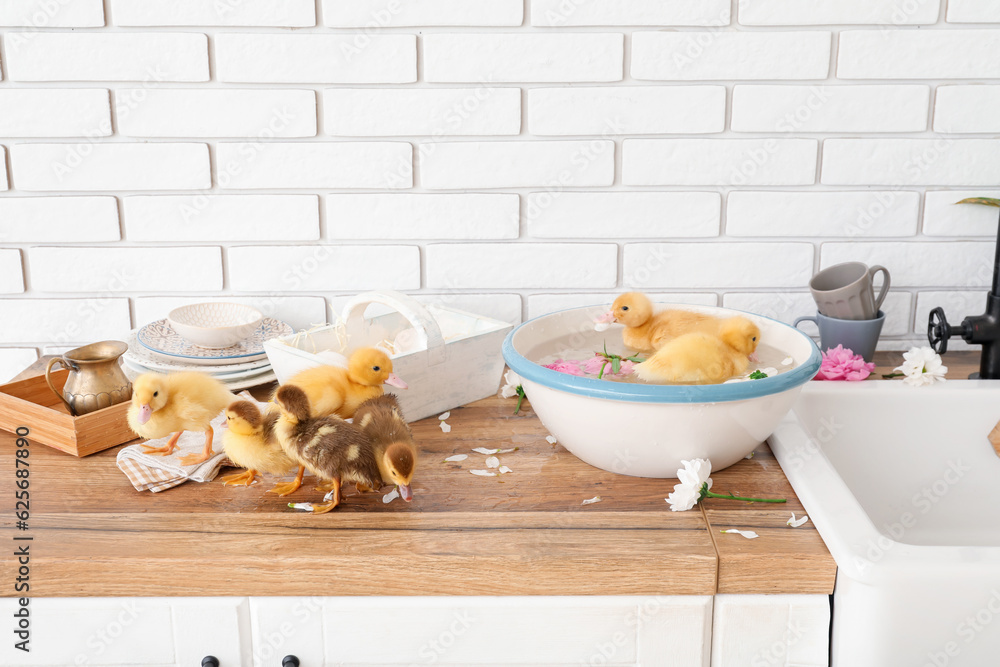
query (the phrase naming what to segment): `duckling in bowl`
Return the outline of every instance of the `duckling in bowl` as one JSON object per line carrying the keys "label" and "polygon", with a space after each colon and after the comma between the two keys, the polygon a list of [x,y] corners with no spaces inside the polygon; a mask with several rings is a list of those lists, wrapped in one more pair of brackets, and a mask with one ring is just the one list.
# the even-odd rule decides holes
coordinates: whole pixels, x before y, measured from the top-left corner
{"label": "duckling in bowl", "polygon": [[553,356],[588,355],[607,346],[622,346],[621,324],[614,324],[605,332],[594,331],[594,321],[608,310],[604,307],[577,308],[538,317],[515,328],[503,342],[503,355],[510,369],[518,375],[533,408],[550,433],[572,453],[591,465],[612,472],[635,476],[661,478],[674,478],[684,459],[704,458],[712,461],[713,470],[719,470],[738,462],[768,437],[791,408],[803,385],[813,378],[821,365],[821,354],[812,339],[791,326],[766,317],[725,308],[667,304],[663,307],[723,318],[741,316],[751,321],[760,330],[759,362],[780,368],[779,372],[767,378],[717,384],[649,384],[608,380],[557,372],[538,363]]}

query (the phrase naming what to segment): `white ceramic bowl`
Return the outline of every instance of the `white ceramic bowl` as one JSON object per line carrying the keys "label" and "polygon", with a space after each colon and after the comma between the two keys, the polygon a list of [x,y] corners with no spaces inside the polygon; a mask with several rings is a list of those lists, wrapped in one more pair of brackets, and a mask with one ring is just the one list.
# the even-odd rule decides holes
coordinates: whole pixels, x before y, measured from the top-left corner
{"label": "white ceramic bowl", "polygon": [[183,338],[200,347],[211,349],[221,349],[230,347],[250,336],[259,326],[263,318],[262,312],[250,306],[234,303],[200,303],[181,307],[169,312],[168,321],[172,329]]}
{"label": "white ceramic bowl", "polygon": [[744,314],[761,328],[761,343],[777,348],[794,360],[788,371],[764,379],[717,385],[657,385],[624,383],[574,376],[548,369],[532,361],[550,352],[554,341],[573,334],[573,349],[585,349],[600,339],[621,343],[621,325],[614,325],[601,335],[593,333],[594,319],[608,310],[606,306],[572,309],[535,318],[514,329],[504,341],[503,354],[508,366],[519,375],[531,405],[547,429],[565,448],[589,464],[611,472],[635,476],[661,478],[674,478],[684,459],[709,458],[715,471],[737,463],[768,437],[791,407],[803,385],[817,374],[822,356],[810,337],[788,325],[768,318],[731,309],[660,303],[664,307],[692,310],[722,317]]}

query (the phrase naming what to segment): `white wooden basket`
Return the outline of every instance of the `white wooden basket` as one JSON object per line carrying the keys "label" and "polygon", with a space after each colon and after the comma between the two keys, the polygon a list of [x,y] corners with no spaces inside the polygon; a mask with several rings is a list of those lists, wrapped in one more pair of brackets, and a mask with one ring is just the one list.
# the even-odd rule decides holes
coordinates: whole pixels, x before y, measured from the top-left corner
{"label": "white wooden basket", "polygon": [[[339,365],[336,360],[319,356],[326,351],[348,355],[355,349],[396,340],[400,333],[415,340],[408,351],[392,355],[394,370],[410,387],[406,390],[384,387],[397,396],[408,421],[415,421],[496,394],[504,367],[501,351],[502,340],[514,325],[442,306],[425,306],[408,296],[394,291],[378,291],[359,294],[345,305],[341,324],[322,326],[311,331],[266,341],[264,347],[279,382],[284,383],[301,370],[320,365]],[[366,318],[366,312],[372,304],[380,304],[394,311]]]}

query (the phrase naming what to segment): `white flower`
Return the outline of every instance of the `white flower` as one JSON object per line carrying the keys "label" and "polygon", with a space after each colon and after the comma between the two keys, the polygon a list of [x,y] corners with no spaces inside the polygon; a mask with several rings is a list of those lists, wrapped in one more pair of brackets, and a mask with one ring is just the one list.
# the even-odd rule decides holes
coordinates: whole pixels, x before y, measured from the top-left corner
{"label": "white flower", "polygon": [[545,437],[546,441],[553,445],[557,444],[557,440],[554,436],[550,435],[549,435]]}
{"label": "white flower", "polygon": [[474,469],[469,471],[471,474],[479,476],[489,476],[493,477],[497,476],[497,473],[491,471],[478,469]]}
{"label": "white flower", "polygon": [[728,529],[720,532],[731,534],[738,534],[748,539],[754,539],[760,536],[756,532],[752,531],[747,531],[735,529]]}
{"label": "white flower", "polygon": [[501,389],[501,396],[504,398],[511,398],[518,395],[516,389],[521,383],[520,377],[509,369],[504,375],[505,384]]}
{"label": "white flower", "polygon": [[791,526],[796,528],[801,526],[809,520],[809,516],[804,515],[800,518],[796,519],[794,511],[786,522],[787,525]]}
{"label": "white flower", "polygon": [[498,472],[501,474],[511,473],[512,469],[505,465],[499,467]]}
{"label": "white flower", "polygon": [[516,451],[516,448],[501,449],[499,448],[490,449],[479,447],[471,449],[473,452],[489,456],[490,455],[510,453]]}
{"label": "white flower", "polygon": [[904,353],[904,363],[893,370],[905,374],[904,382],[914,386],[932,385],[937,381],[944,381],[948,368],[942,364],[941,357],[929,347],[912,347],[908,352]]}
{"label": "white flower", "polygon": [[486,459],[485,464],[487,468],[497,468],[501,465],[499,459],[495,456],[491,456]]}
{"label": "white flower", "polygon": [[682,460],[683,468],[678,470],[677,476],[681,483],[674,486],[674,491],[665,499],[670,505],[672,511],[685,511],[694,507],[701,498],[702,487],[707,484],[709,490],[713,483],[709,476],[711,472],[711,464],[709,460],[703,459],[694,459],[692,460]]}
{"label": "white flower", "polygon": [[290,508],[312,512],[314,511],[314,503],[289,503],[288,505]]}

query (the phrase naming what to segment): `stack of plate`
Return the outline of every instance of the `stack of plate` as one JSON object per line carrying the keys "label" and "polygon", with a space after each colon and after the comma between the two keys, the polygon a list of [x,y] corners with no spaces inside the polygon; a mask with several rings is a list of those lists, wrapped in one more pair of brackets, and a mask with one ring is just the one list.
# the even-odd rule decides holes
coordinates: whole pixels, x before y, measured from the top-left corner
{"label": "stack of plate", "polygon": [[258,328],[248,338],[230,347],[222,349],[210,349],[197,346],[184,339],[172,329],[166,319],[155,321],[131,332],[128,339],[129,349],[123,356],[126,371],[133,379],[140,374],[147,372],[197,371],[211,375],[225,384],[229,389],[234,391],[272,382],[277,380],[263,347],[264,341],[293,333],[292,327],[274,318],[264,318]]}

